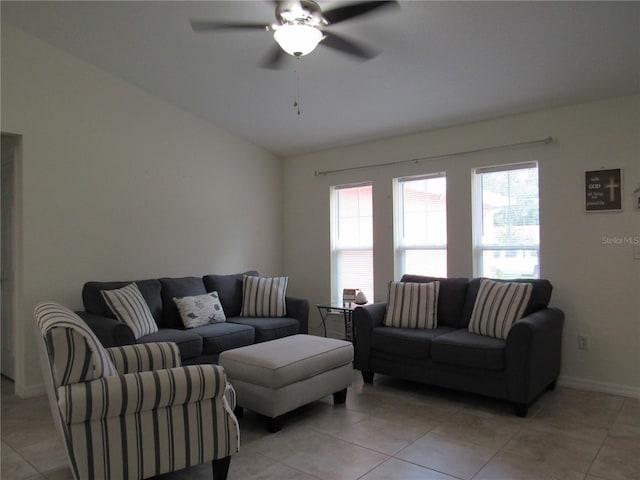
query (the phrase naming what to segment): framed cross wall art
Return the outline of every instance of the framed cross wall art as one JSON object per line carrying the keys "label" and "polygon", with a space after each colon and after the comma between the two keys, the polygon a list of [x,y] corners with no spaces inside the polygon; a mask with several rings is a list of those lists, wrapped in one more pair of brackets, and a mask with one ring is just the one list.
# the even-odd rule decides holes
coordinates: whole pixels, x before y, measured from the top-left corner
{"label": "framed cross wall art", "polygon": [[615,169],[606,169],[590,171],[585,171],[585,212],[603,212],[622,211],[622,171],[619,167]]}

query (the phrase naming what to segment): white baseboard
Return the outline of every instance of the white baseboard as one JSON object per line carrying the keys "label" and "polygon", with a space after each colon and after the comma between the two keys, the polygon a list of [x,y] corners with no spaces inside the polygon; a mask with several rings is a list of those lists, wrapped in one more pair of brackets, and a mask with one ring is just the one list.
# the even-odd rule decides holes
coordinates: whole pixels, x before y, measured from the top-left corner
{"label": "white baseboard", "polygon": [[561,386],[583,390],[609,394],[635,398],[640,398],[640,387],[603,382],[596,381],[582,378],[560,375],[557,383]]}

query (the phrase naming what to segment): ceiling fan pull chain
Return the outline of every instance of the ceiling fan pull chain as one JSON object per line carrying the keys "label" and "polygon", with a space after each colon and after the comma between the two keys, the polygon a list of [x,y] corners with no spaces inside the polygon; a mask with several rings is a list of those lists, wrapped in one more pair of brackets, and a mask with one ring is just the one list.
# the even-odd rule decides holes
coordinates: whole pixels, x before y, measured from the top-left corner
{"label": "ceiling fan pull chain", "polygon": [[[295,71],[296,79],[295,96],[294,105],[294,109],[297,109],[297,115],[301,115],[300,102],[300,79],[299,72],[297,67],[296,65]],[[300,57],[297,57],[296,60],[299,60]]]}

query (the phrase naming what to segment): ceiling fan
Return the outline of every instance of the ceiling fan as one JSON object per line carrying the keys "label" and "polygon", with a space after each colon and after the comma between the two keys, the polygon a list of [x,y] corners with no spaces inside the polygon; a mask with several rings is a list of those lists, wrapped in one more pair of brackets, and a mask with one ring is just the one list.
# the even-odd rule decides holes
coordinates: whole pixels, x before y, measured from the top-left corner
{"label": "ceiling fan", "polygon": [[242,22],[224,22],[212,20],[191,20],[192,29],[197,33],[225,30],[263,30],[272,33],[277,44],[273,47],[262,66],[273,69],[281,68],[286,57],[285,53],[298,58],[312,52],[318,44],[328,47],[361,60],[367,60],[377,55],[372,49],[338,34],[325,30],[332,25],[362,16],[383,7],[398,6],[398,1],[374,1],[350,3],[323,12],[320,6],[314,0],[274,0],[276,22],[271,24],[246,23]]}

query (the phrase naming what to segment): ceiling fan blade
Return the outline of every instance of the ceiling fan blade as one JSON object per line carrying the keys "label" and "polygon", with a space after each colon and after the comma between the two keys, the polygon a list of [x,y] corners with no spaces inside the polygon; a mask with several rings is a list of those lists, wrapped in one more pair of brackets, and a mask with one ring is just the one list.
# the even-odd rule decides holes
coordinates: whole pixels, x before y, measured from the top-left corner
{"label": "ceiling fan blade", "polygon": [[274,45],[271,49],[267,56],[265,60],[261,65],[262,68],[277,70],[283,68],[286,60],[287,55],[278,45]]}
{"label": "ceiling fan blade", "polygon": [[268,25],[253,23],[231,22],[224,22],[205,20],[191,20],[190,22],[193,30],[196,32],[208,32],[220,30],[262,30],[267,31],[272,28]]}
{"label": "ceiling fan blade", "polygon": [[336,8],[323,12],[323,16],[330,24],[334,24],[360,16],[367,14],[382,7],[398,6],[398,2],[394,0],[387,1],[371,1],[351,4]]}
{"label": "ceiling fan blade", "polygon": [[362,60],[368,60],[376,56],[378,52],[369,47],[367,47],[354,41],[331,32],[323,32],[325,37],[319,44],[337,50],[341,52],[358,58]]}

